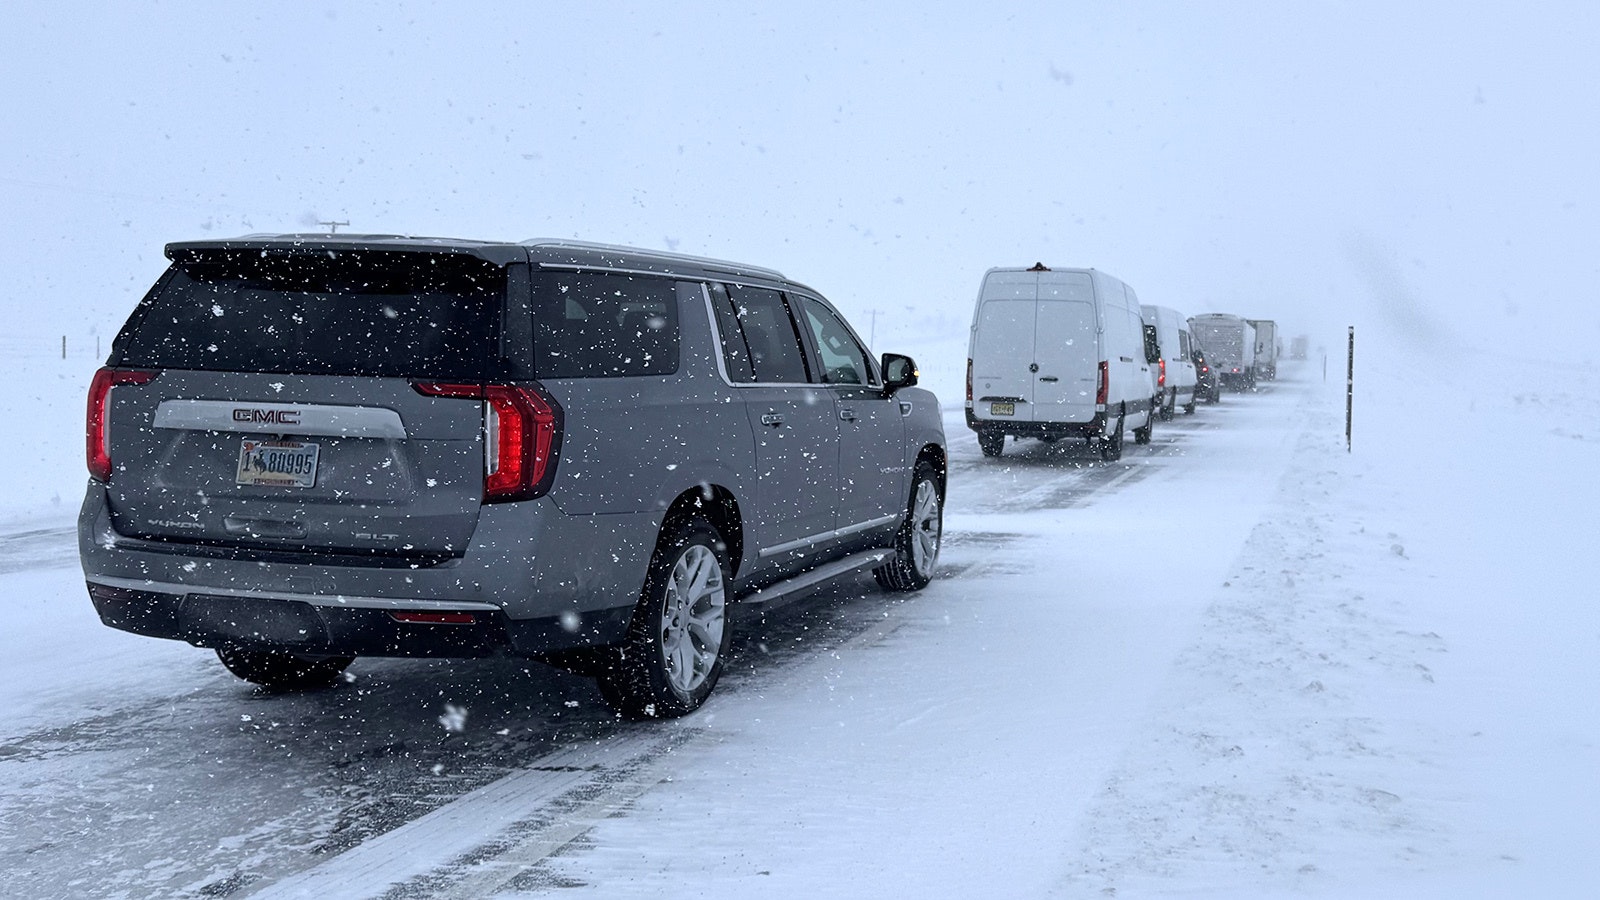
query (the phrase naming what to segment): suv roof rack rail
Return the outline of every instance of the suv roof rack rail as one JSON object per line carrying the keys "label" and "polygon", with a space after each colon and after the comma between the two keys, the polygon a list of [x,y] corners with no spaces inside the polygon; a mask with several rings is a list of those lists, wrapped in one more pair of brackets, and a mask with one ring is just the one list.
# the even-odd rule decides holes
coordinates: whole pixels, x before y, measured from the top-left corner
{"label": "suv roof rack rail", "polygon": [[534,238],[521,242],[523,246],[617,253],[693,264],[747,274],[759,274],[778,279],[785,279],[782,273],[770,268],[721,259],[667,251],[661,251],[637,247],[567,239]]}

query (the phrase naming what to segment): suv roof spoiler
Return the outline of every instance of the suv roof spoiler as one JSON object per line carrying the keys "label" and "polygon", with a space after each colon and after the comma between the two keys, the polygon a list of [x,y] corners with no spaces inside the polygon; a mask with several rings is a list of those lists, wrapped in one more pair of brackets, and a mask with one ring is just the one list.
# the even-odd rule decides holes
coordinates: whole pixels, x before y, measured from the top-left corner
{"label": "suv roof spoiler", "polygon": [[328,233],[254,233],[236,237],[190,240],[167,243],[164,248],[167,258],[176,260],[183,255],[210,250],[307,249],[358,250],[386,249],[391,250],[471,254],[501,265],[518,260],[525,252],[519,245],[503,242],[390,234]]}

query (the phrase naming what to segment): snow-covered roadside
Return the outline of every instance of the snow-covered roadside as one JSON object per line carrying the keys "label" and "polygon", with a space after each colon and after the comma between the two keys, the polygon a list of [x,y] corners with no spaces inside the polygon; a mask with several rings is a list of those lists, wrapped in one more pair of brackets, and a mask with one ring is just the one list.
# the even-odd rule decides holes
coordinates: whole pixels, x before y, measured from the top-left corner
{"label": "snow-covered roadside", "polygon": [[80,505],[87,476],[84,464],[83,429],[88,385],[100,363],[83,352],[73,352],[66,360],[52,352],[49,339],[37,335],[26,341],[14,338],[4,342],[6,368],[22,373],[9,390],[0,393],[0,419],[10,424],[0,445],[0,471],[8,477],[4,491],[0,491],[0,535],[40,528],[70,526]]}
{"label": "snow-covered roadside", "polygon": [[1526,386],[1561,384],[1559,368],[1501,360],[1484,371],[1518,371],[1527,379],[1509,390],[1487,381],[1466,393],[1413,348],[1379,343],[1359,375],[1354,453],[1347,454],[1337,427],[1341,397],[1325,397],[1321,427],[1305,435],[1272,510],[1256,527],[1205,613],[1198,641],[1184,651],[1087,817],[1060,895],[1447,897],[1590,897],[1600,886],[1600,616],[1582,568],[1600,493],[1591,474],[1600,458],[1600,403]]}

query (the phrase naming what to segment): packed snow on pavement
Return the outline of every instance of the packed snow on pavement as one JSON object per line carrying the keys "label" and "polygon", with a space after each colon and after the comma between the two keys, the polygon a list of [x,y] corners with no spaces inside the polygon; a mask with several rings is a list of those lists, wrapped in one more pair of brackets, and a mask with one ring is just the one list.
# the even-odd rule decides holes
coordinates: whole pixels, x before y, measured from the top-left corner
{"label": "packed snow on pavement", "polygon": [[[270,719],[275,705],[292,718],[294,699],[260,694],[227,678],[206,651],[115,632],[97,623],[74,567],[63,515],[45,507],[13,542],[33,547],[0,578],[12,606],[11,626],[0,637],[0,696],[8,710],[0,761],[0,830],[14,849],[30,827],[30,808],[65,817],[45,840],[96,846],[93,870],[46,878],[22,868],[63,848],[42,845],[6,854],[14,877],[94,895],[163,896],[241,871],[238,895],[376,895],[391,880],[425,896],[682,896],[955,896],[984,892],[1015,896],[1586,896],[1597,882],[1600,717],[1593,693],[1600,619],[1579,578],[1589,534],[1580,524],[1600,493],[1586,473],[1600,450],[1600,408],[1575,394],[1509,388],[1453,394],[1410,346],[1377,339],[1359,370],[1353,452],[1345,451],[1342,373],[1301,363],[1264,388],[1158,426],[1154,443],[1109,466],[1035,442],[1012,443],[1000,460],[982,458],[954,410],[945,572],[927,591],[899,601],[862,581],[808,602],[848,607],[854,626],[810,632],[804,608],[774,631],[750,622],[739,651],[748,660],[785,652],[768,641],[814,644],[781,666],[736,665],[707,708],[680,722],[637,725],[555,748],[574,772],[603,759],[617,740],[655,747],[632,785],[532,850],[513,839],[533,800],[490,784],[337,854],[256,857],[267,878],[251,876],[252,831],[313,845],[328,826],[314,812],[259,822],[230,807],[228,783],[170,800],[204,812],[206,871],[161,856],[161,828],[204,842],[167,821],[119,855],[118,795],[161,795],[177,782],[138,781],[139,762],[102,774],[92,732],[45,770],[27,748],[48,732],[88,731],[153,704],[179,714],[202,693]],[[443,692],[414,711],[417,729],[498,731],[508,720],[501,706]],[[12,415],[45,423],[77,400],[78,372],[42,403],[10,401]],[[405,668],[425,683],[440,663],[358,661],[353,685]],[[362,724],[359,704],[299,737],[329,740]],[[210,751],[249,766],[246,738],[212,734]],[[51,793],[96,795],[75,824]],[[563,703],[600,705],[582,680],[568,679]],[[72,435],[36,433],[33,444],[68,456]],[[944,360],[924,364],[933,383],[947,378]],[[82,485],[63,471],[51,495]],[[1430,396],[1428,417],[1415,416],[1415,397]]]}

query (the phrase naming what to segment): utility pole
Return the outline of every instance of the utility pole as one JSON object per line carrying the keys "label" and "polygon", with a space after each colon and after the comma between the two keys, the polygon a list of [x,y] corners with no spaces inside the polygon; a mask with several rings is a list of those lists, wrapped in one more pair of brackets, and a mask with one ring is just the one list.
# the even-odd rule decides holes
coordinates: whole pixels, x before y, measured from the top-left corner
{"label": "utility pole", "polygon": [[870,316],[869,335],[869,350],[875,350],[875,331],[876,319],[879,312],[877,309],[867,310]]}
{"label": "utility pole", "polygon": [[337,227],[344,226],[349,227],[349,221],[318,221],[317,224],[329,227],[330,231],[330,235],[337,234]]}

